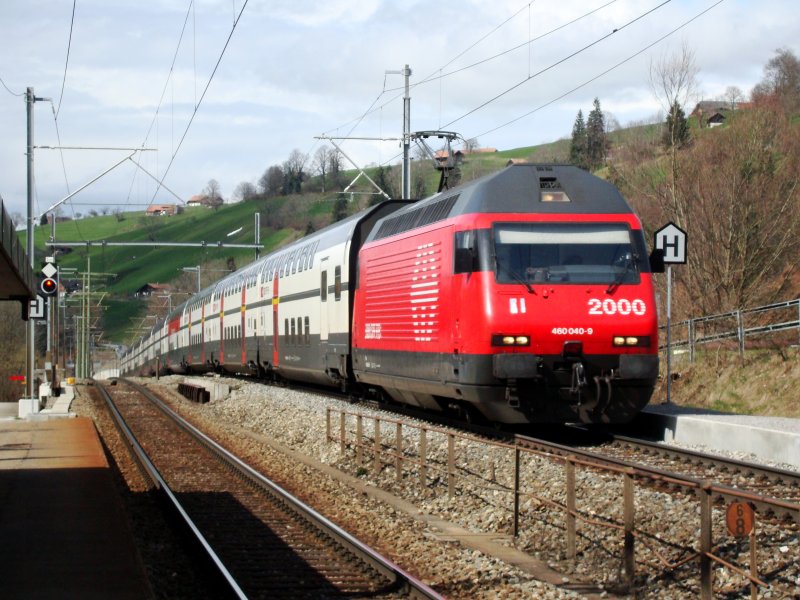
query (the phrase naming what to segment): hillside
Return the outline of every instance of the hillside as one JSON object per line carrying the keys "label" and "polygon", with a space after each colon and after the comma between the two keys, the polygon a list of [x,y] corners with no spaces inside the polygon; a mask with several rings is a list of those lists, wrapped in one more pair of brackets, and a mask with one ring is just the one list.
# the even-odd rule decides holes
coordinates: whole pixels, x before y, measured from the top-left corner
{"label": "hillside", "polygon": [[[87,283],[87,273],[91,273],[93,315],[101,315],[102,342],[128,345],[153,321],[153,316],[163,316],[169,308],[185,300],[197,287],[199,266],[201,287],[207,286],[231,270],[240,268],[255,259],[255,250],[220,246],[216,244],[253,244],[255,239],[255,215],[259,212],[261,242],[266,253],[302,236],[310,228],[319,229],[331,223],[338,193],[316,193],[249,200],[216,208],[194,207],[172,216],[150,216],[141,211],[60,221],[56,225],[56,242],[94,242],[90,247],[44,246],[50,235],[49,225],[35,228],[37,256],[55,255],[63,274],[63,283],[71,290],[83,288]],[[546,161],[563,160],[569,144],[563,140],[555,143],[470,156],[460,167],[460,181],[468,181],[503,168],[510,159],[529,158]],[[439,174],[428,161],[414,163],[414,173],[426,195],[435,191],[439,183]],[[348,198],[347,212],[351,214],[365,207],[373,197],[369,185],[359,181]],[[117,246],[108,244],[121,242],[150,243],[163,242],[188,244],[206,241],[207,246]],[[148,298],[135,297],[135,292],[147,284],[169,285],[169,291],[161,291]],[[67,319],[79,310],[77,296],[67,296]],[[357,177],[357,171],[346,171],[340,176],[345,185]],[[392,167],[387,174],[399,183],[399,167]],[[367,172],[374,180],[379,177],[378,168],[368,168]],[[313,176],[307,183],[308,189],[320,189]]]}

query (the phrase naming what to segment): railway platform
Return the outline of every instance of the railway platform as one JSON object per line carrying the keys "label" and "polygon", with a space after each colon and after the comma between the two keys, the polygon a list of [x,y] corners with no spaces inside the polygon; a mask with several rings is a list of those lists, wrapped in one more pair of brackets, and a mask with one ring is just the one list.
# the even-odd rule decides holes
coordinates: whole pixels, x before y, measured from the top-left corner
{"label": "railway platform", "polygon": [[788,465],[800,470],[800,420],[788,418],[742,415],[690,408],[665,403],[647,406],[634,422],[637,433],[646,433],[659,440],[694,446],[701,445],[713,450],[740,453],[753,456],[763,461]]}
{"label": "railway platform", "polygon": [[0,577],[3,598],[104,598],[148,598],[153,596],[136,548],[124,506],[93,422],[85,417],[72,418],[0,419]]}

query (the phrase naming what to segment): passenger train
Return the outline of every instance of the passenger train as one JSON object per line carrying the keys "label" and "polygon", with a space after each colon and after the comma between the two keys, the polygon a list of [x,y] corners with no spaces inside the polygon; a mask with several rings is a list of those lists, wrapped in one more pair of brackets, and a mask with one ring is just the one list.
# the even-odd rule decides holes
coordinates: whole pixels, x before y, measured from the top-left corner
{"label": "passenger train", "polygon": [[612,423],[629,421],[648,403],[658,376],[658,322],[652,275],[641,223],[615,186],[577,167],[564,165],[512,165],[498,172],[418,201],[388,200],[286,246],[229,275],[187,300],[129,349],[122,361],[123,374],[226,372],[331,386],[419,407],[497,423]]}

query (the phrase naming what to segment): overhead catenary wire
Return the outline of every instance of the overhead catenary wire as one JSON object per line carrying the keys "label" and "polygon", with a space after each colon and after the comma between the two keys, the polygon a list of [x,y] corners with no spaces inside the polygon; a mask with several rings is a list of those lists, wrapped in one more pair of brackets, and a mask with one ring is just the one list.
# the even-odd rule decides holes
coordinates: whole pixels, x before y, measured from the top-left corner
{"label": "overhead catenary wire", "polygon": [[[478,39],[447,62],[427,76],[416,82],[410,84],[411,89],[449,77],[462,72],[482,65],[520,49],[542,39],[576,23],[581,20],[614,4],[618,0],[611,0],[602,5],[586,12],[579,16],[534,38],[490,56],[465,66],[445,73],[440,73],[443,69],[452,64],[458,59],[527,9],[533,2],[528,3],[508,18]],[[384,89],[362,115],[338,127],[328,130],[325,135],[351,124],[355,123],[350,133],[369,115],[384,108],[403,96],[404,87],[386,89],[384,78]],[[373,109],[378,100],[384,95],[392,92],[400,92],[379,106]]]}
{"label": "overhead catenary wire", "polygon": [[[184,19],[180,34],[165,82],[154,114],[141,145],[144,148],[157,121],[162,104],[173,75],[178,56],[189,19],[190,15],[192,15],[192,11],[194,0],[190,0]],[[127,198],[126,205],[129,203],[136,179],[137,170],[132,179]]]}
{"label": "overhead catenary wire", "polygon": [[499,130],[539,111],[562,99],[611,72],[650,49],[667,38],[671,36],[716,7],[726,0],[719,0],[713,4],[682,23],[673,29],[607,69],[588,79],[576,86],[532,110],[525,113],[498,126],[488,130],[475,137],[481,137]]}
{"label": "overhead catenary wire", "polygon": [[[551,105],[613,71],[633,59],[640,55],[687,26],[725,1],[726,0],[719,0],[671,30],[617,63],[535,108],[502,124],[487,130],[475,136],[468,137],[482,137],[515,123],[526,117],[539,111]],[[397,160],[400,153],[381,163],[385,165]],[[467,115],[463,115],[460,119]]]}
{"label": "overhead catenary wire", "polygon": [[69,63],[70,54],[73,31],[74,26],[75,14],[77,0],[73,0],[72,14],[65,63],[64,72],[58,104],[58,108],[54,110],[55,119],[57,120],[59,114],[64,93],[65,85]]}
{"label": "overhead catenary wire", "polygon": [[197,113],[220,65],[229,44],[249,0],[245,0],[239,13],[234,23],[206,84],[195,106],[189,121],[173,154],[160,180],[151,200],[151,204],[155,200],[155,197],[167,176],[176,157],[179,152]]}
{"label": "overhead catenary wire", "polygon": [[14,96],[18,97],[22,97],[26,94],[22,93],[17,93],[11,90],[6,84],[3,80],[4,79],[0,78],[0,84],[5,88],[8,93]]}
{"label": "overhead catenary wire", "polygon": [[530,75],[486,101],[446,124],[442,127],[446,128],[489,105],[526,83],[577,56],[607,39],[663,7],[671,2],[671,0],[665,0],[665,1],[643,13],[633,19],[575,51],[542,69]]}

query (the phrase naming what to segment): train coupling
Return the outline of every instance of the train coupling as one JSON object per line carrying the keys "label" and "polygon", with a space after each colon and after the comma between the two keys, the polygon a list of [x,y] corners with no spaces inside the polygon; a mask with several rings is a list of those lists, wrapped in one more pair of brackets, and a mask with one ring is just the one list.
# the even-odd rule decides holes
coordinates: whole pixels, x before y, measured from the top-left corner
{"label": "train coupling", "polygon": [[582,388],[586,387],[587,383],[584,365],[580,362],[572,363],[572,373],[570,390],[570,394],[577,395],[580,403],[580,396]]}
{"label": "train coupling", "polygon": [[520,403],[516,380],[510,377],[507,382],[505,393],[505,397],[508,404],[511,408],[520,408]]}

